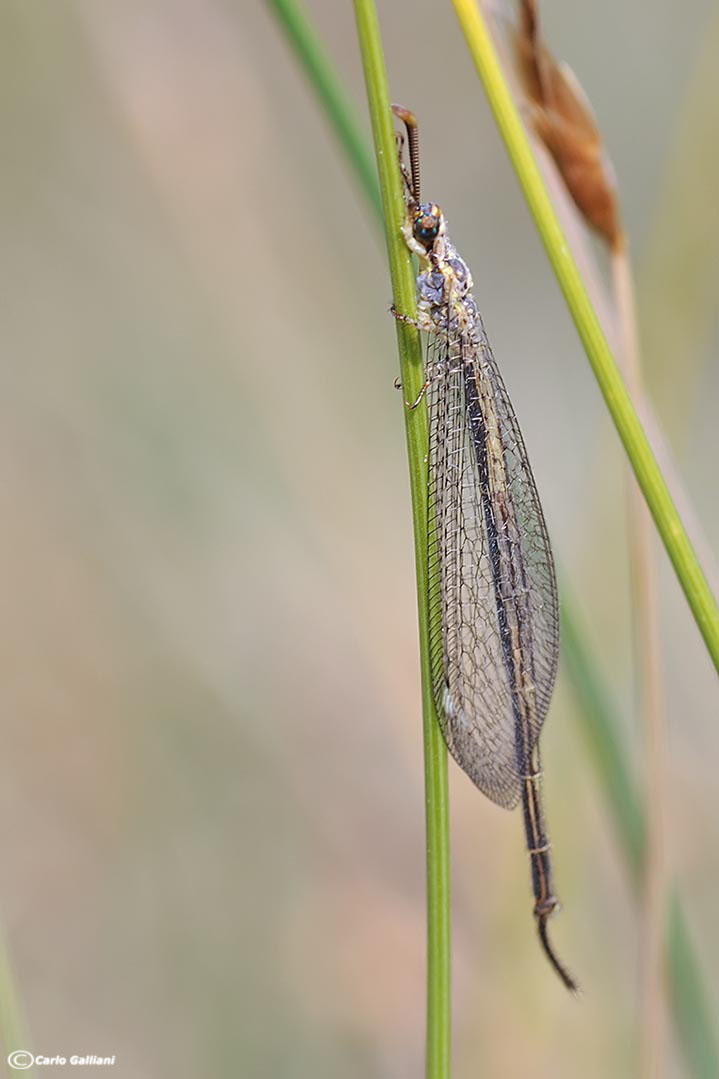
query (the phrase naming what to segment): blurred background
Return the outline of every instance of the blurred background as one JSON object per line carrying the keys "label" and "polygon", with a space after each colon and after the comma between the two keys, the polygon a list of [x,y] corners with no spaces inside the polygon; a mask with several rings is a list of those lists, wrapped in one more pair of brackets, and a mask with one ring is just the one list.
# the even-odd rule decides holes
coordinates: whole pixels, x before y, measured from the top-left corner
{"label": "blurred background", "polygon": [[[2,366],[0,475],[2,567],[2,923],[35,1053],[118,1055],[114,1073],[131,1076],[417,1077],[423,1069],[425,937],[422,749],[411,519],[390,290],[382,237],[282,35],[266,7],[227,0],[4,1],[0,7]],[[643,774],[634,693],[625,527],[625,460],[509,166],[450,6],[424,2],[380,5],[392,96],[415,109],[422,127],[424,193],[444,206],[453,238],[473,269],[477,298],[525,434],[565,587],[573,595],[594,661],[616,705],[632,767]],[[450,764],[454,935],[454,1075],[631,1076],[636,1060],[639,913],[577,717],[578,704],[560,660],[560,680],[544,738],[547,809],[563,911],[554,926],[555,943],[586,991],[578,1005],[552,975],[536,944],[520,816],[494,807]],[[717,57],[719,20],[711,0],[584,4],[555,0],[543,11],[546,39],[576,70],[595,107],[616,169],[636,263],[647,387],[711,549],[718,535],[716,414],[719,403]],[[668,750],[669,864],[679,883],[717,1016],[719,847],[717,705],[714,672],[664,552],[657,545]],[[307,4],[365,122],[364,94],[351,5],[318,0]],[[674,1046],[666,1074],[688,1074]]]}

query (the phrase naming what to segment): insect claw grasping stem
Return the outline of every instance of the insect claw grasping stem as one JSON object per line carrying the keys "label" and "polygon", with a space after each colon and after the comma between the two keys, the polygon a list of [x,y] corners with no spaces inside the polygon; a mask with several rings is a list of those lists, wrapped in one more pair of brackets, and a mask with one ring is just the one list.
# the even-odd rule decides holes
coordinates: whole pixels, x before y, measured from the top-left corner
{"label": "insect claw grasping stem", "polygon": [[[422,399],[425,395],[430,384],[428,379],[421,388],[419,393],[414,402],[404,401],[405,405],[410,411],[414,411],[418,406]],[[396,377],[393,383],[394,388],[397,390],[402,390],[402,383],[399,377]]]}

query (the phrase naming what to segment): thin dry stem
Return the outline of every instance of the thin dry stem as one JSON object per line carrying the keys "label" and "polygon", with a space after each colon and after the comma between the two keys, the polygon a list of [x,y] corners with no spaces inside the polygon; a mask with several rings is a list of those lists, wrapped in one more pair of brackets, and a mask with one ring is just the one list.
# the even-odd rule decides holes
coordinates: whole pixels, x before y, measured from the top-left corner
{"label": "thin dry stem", "polygon": [[[665,1003],[663,989],[662,948],[666,886],[664,793],[665,789],[665,747],[661,683],[661,649],[658,624],[659,617],[655,557],[652,541],[652,521],[636,482],[630,476],[628,491],[628,526],[634,595],[634,630],[641,717],[645,745],[647,825],[643,888],[643,917],[641,929],[641,1001],[642,1015],[640,1045],[641,1075],[646,1079],[655,1079],[662,1074],[665,1055]],[[612,270],[621,337],[620,362],[630,394],[634,397],[641,391],[641,366],[632,273],[627,244],[622,242],[612,253]]]}
{"label": "thin dry stem", "polygon": [[[552,157],[567,190],[588,225],[604,238],[611,252],[615,301],[620,339],[620,363],[631,398],[641,397],[641,367],[633,283],[626,238],[620,218],[614,173],[604,149],[601,136],[588,101],[570,68],[557,62],[540,37],[537,0],[521,0],[519,26],[515,35],[517,63],[528,102],[532,126]],[[664,1009],[662,969],[662,943],[665,885],[664,832],[664,743],[656,575],[651,518],[636,482],[630,478],[628,490],[628,536],[634,596],[633,627],[638,673],[638,694],[647,765],[646,794],[649,809],[644,871],[643,915],[641,929],[641,1074],[648,1079],[660,1077],[664,1052]]]}

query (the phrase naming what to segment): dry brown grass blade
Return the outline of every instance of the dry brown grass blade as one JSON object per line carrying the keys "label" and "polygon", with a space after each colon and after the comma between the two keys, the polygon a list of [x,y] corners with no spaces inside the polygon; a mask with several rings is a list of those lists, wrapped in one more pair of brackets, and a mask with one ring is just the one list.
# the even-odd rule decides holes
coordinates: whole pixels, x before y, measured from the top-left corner
{"label": "dry brown grass blade", "polygon": [[575,75],[567,65],[558,63],[541,40],[536,0],[522,0],[520,7],[520,24],[513,34],[518,69],[527,98],[532,126],[552,157],[576,206],[589,224],[604,237],[613,250],[623,247],[623,234],[618,210],[614,172],[606,153],[589,103]]}

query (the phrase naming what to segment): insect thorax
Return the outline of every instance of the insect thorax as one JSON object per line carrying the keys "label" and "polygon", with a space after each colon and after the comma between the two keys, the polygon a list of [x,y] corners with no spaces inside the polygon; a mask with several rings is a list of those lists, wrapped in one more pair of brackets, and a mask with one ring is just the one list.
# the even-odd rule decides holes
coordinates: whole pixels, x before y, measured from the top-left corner
{"label": "insect thorax", "polygon": [[442,235],[427,256],[427,268],[417,276],[417,290],[419,321],[424,324],[429,332],[436,332],[477,341],[479,333],[479,312],[472,293],[473,282],[470,270],[449,239]]}

